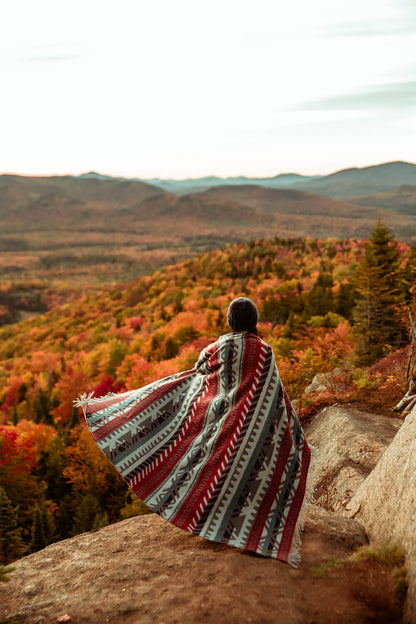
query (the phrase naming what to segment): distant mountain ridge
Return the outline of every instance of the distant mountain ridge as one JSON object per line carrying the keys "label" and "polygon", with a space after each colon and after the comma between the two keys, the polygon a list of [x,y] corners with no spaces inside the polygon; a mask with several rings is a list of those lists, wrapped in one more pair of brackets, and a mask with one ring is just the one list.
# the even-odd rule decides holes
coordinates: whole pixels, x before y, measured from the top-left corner
{"label": "distant mountain ridge", "polygon": [[198,192],[202,192],[211,188],[225,185],[230,186],[253,185],[261,186],[269,188],[285,188],[292,187],[294,184],[311,182],[321,176],[305,176],[295,173],[284,173],[271,177],[250,177],[242,176],[222,178],[223,177],[213,176],[191,179],[178,180],[157,178],[142,180],[152,185],[157,186],[166,191],[179,195]]}
{"label": "distant mountain ridge", "polygon": [[236,186],[251,185],[262,186],[268,188],[287,188],[299,183],[312,181],[322,176],[306,176],[295,173],[285,173],[270,177],[254,177],[238,176],[225,178],[217,176],[208,176],[201,178],[188,178],[180,180],[174,179],[153,178],[147,179],[135,177],[131,178],[105,175],[94,171],[92,171],[79,175],[78,178],[83,179],[107,181],[111,180],[116,181],[131,181],[142,182],[179,196],[192,193],[203,192],[212,188],[223,186]]}
{"label": "distant mountain ridge", "polygon": [[395,161],[361,168],[355,167],[340,170],[327,175],[303,176],[296,173],[286,173],[267,178],[241,176],[226,178],[222,178],[214,176],[196,179],[174,180],[164,180],[156,178],[143,181],[177,195],[201,192],[221,186],[231,186],[254,185],[277,189],[289,189],[303,191],[338,199],[342,199],[390,191],[405,185],[416,185],[416,164],[402,161]]}
{"label": "distant mountain ridge", "polygon": [[275,189],[289,189],[303,191],[338,199],[355,198],[394,190],[404,186],[416,186],[416,164],[403,161],[393,161],[385,163],[358,168],[354,167],[343,169],[327,175],[321,175],[307,176],[292,172],[279,174],[271,177],[255,177],[239,176],[223,178],[218,176],[208,176],[200,178],[189,178],[180,180],[172,179],[153,178],[149,179],[114,177],[100,174],[92,171],[78,177],[83,178],[104,180],[135,181],[145,183],[177,196],[203,192],[213,188],[234,186],[238,187],[252,185]]}
{"label": "distant mountain ridge", "polygon": [[391,191],[405,185],[416,185],[416,164],[400,161],[396,161],[362,168],[355,168],[345,169],[317,179],[296,183],[293,188],[305,191],[328,196],[334,198],[346,198]]}
{"label": "distant mountain ridge", "polygon": [[[366,238],[379,218],[391,229],[399,239],[415,244],[416,240],[416,183],[404,185],[392,190],[375,193],[359,192],[364,186],[355,186],[354,197],[333,198],[323,193],[311,193],[300,188],[300,183],[291,184],[288,188],[272,188],[262,185],[247,184],[245,177],[235,178],[232,184],[215,185],[200,192],[176,194],[139,180],[114,178],[90,171],[82,176],[36,176],[0,175],[0,272],[4,281],[43,279],[49,283],[64,281],[73,284],[127,280],[207,250],[223,247],[228,244],[272,237],[291,238],[310,236],[316,238]],[[384,169],[384,176],[392,184],[411,177],[416,165],[398,163]],[[349,170],[331,176],[336,183],[352,173],[362,174],[362,170]],[[372,168],[364,175],[384,179]],[[295,174],[284,174],[292,181],[297,178]],[[319,185],[321,179],[309,183]]]}
{"label": "distant mountain ridge", "polygon": [[[319,216],[343,218],[362,218],[364,208],[356,203],[333,199],[323,195],[319,195],[297,190],[293,187],[288,189],[275,189],[252,185],[230,186],[213,187],[202,193],[184,197],[193,197],[216,202],[223,201],[234,202],[242,206],[254,209],[260,212],[275,215],[298,216],[302,215],[309,216]],[[366,217],[377,219],[378,211],[372,208],[370,203],[366,209]],[[384,206],[387,215],[388,206]]]}

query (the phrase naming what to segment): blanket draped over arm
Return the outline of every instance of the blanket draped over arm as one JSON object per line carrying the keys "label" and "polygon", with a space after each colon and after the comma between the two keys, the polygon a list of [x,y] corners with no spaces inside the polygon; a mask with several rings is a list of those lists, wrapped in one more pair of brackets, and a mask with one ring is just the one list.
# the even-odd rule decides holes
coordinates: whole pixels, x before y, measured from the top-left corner
{"label": "blanket draped over arm", "polygon": [[307,494],[312,453],[291,403],[281,382],[271,347],[254,334],[244,332],[224,335],[202,352],[194,369],[159,380],[140,389],[101,398],[81,397],[77,404],[83,408],[88,426],[95,441],[140,499],[161,516],[180,528],[208,539],[283,560],[294,566],[298,565],[302,511]]}

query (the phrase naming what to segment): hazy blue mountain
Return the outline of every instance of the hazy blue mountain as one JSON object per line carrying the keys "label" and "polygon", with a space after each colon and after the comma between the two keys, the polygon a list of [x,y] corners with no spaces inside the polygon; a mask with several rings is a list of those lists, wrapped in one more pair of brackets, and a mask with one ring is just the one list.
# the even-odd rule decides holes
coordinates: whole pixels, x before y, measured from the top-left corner
{"label": "hazy blue mountain", "polygon": [[159,187],[168,192],[180,195],[205,191],[209,189],[224,185],[229,186],[254,185],[270,188],[288,188],[299,182],[313,181],[321,176],[305,176],[294,173],[286,173],[277,175],[273,177],[266,177],[262,178],[241,176],[225,178],[214,176],[200,178],[179,180],[154,178],[152,179],[144,179],[143,182]]}
{"label": "hazy blue mountain", "polygon": [[298,182],[292,188],[334,198],[356,198],[360,196],[374,194],[393,190],[405,185],[416,185],[416,165],[408,162],[397,161],[361,168],[353,168],[345,169],[317,179]]}
{"label": "hazy blue mountain", "polygon": [[89,171],[91,172],[84,173],[78,176],[79,178],[84,179],[89,179],[108,180],[112,180],[116,179],[120,180],[125,178],[120,178],[112,176],[110,176],[98,173],[99,172]]}
{"label": "hazy blue mountain", "polygon": [[337,199],[351,198],[355,201],[356,197],[365,197],[368,206],[368,196],[395,190],[402,186],[416,186],[416,164],[401,161],[397,161],[360,168],[350,168],[341,170],[325,176],[305,176],[295,173],[285,173],[270,177],[253,177],[239,176],[224,178],[216,176],[178,180],[172,179],[153,178],[149,179],[113,177],[100,174],[96,172],[88,172],[78,177],[99,180],[114,180],[146,183],[178,196],[203,192],[220,187],[226,187],[259,186],[271,189],[288,189],[306,192]]}

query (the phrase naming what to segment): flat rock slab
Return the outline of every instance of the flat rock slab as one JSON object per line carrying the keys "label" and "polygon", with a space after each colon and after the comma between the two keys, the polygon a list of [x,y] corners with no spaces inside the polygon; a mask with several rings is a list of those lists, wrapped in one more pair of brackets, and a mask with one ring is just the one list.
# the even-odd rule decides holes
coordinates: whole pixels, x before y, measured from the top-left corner
{"label": "flat rock slab", "polygon": [[314,482],[316,503],[332,511],[342,511],[359,487],[374,468],[403,423],[403,419],[377,415],[347,406],[332,406],[319,413],[305,429],[308,442],[317,448],[319,452],[315,465],[315,475]]}
{"label": "flat rock slab", "polygon": [[368,540],[361,524],[351,519],[338,517],[318,508],[312,508],[306,519],[302,551],[303,559],[299,568],[295,569],[279,561],[249,555],[240,550],[207,541],[180,530],[154,514],[129,519],[99,530],[56,543],[39,552],[17,561],[7,583],[0,584],[0,619],[15,616],[23,623],[38,624],[56,622],[60,616],[68,615],[72,624],[84,624],[94,622],[120,624],[246,624],[275,624],[279,622],[286,624],[357,624],[382,621],[400,622],[400,612],[388,612],[389,620],[382,606],[373,607],[368,597],[372,591],[382,592],[383,599],[390,593],[386,571],[366,571],[365,575],[341,573],[335,577],[315,578],[310,570],[333,556],[344,556]]}
{"label": "flat rock slab", "polygon": [[371,539],[376,542],[395,542],[402,545],[406,551],[406,562],[409,578],[409,587],[405,613],[405,622],[416,624],[416,407],[406,418],[401,428],[373,471],[362,484],[348,505],[347,514],[359,520],[366,528]]}

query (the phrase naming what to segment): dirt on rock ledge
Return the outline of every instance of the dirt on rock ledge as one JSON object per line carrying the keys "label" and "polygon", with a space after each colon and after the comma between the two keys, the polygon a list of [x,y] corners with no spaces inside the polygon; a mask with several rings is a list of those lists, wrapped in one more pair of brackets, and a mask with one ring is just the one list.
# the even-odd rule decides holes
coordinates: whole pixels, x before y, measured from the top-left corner
{"label": "dirt on rock ledge", "polygon": [[180,530],[154,514],[131,519],[54,544],[15,563],[9,582],[0,584],[0,620],[15,617],[24,624],[39,624],[57,622],[57,618],[67,614],[72,624],[100,623],[121,624],[246,624],[359,624],[400,622],[401,615],[392,592],[390,574],[381,566],[343,567],[322,578],[315,577],[311,569],[334,556],[345,556],[368,540],[360,524],[348,518],[342,518],[318,508],[312,508],[308,514],[303,535],[302,562],[299,568],[295,569],[279,561],[252,556],[240,550],[207,541]]}

